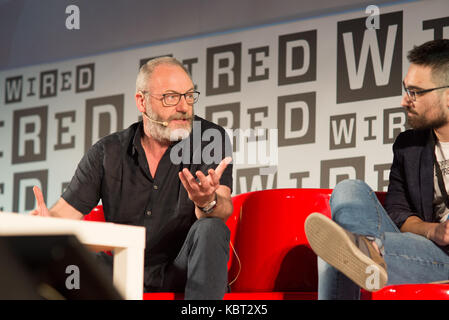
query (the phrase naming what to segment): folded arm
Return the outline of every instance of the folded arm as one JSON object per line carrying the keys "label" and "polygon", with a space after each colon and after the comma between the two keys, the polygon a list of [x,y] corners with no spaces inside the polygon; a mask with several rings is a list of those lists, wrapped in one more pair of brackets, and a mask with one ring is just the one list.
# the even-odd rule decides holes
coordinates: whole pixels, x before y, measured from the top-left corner
{"label": "folded arm", "polygon": [[416,216],[410,216],[403,224],[401,228],[401,232],[409,232],[423,236],[433,241],[437,244],[442,246],[449,245],[449,220],[442,223],[426,222],[420,218]]}

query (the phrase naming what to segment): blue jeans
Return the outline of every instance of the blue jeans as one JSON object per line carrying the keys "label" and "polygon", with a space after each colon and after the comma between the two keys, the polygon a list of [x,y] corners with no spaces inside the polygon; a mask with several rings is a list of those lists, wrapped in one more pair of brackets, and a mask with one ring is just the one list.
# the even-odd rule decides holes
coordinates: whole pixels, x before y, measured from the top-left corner
{"label": "blue jeans", "polygon": [[[433,242],[421,236],[410,233],[402,233],[393,222],[379,202],[374,191],[362,181],[356,180],[344,180],[335,187],[330,200],[332,219],[345,229],[353,233],[374,237],[382,249],[387,266],[388,278],[388,285],[410,283],[426,283],[445,280],[449,280],[449,256]],[[360,299],[360,288],[344,275],[318,257],[318,299]]]}

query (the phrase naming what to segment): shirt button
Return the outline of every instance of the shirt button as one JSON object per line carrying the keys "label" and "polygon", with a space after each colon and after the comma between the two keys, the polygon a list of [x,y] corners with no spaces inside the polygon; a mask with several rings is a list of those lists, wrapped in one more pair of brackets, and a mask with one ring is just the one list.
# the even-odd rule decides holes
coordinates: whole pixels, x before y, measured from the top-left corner
{"label": "shirt button", "polygon": [[151,210],[147,210],[145,214],[148,216],[151,216],[152,213]]}
{"label": "shirt button", "polygon": [[157,187],[159,186],[155,185],[152,187],[156,190],[159,188]]}

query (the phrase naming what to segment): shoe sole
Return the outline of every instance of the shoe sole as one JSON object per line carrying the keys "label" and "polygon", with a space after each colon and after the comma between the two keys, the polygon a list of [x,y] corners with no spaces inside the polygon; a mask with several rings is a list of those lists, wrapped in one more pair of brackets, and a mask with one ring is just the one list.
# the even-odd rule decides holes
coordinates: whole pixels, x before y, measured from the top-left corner
{"label": "shoe sole", "polygon": [[[305,220],[305,232],[310,245],[314,252],[325,261],[337,269],[344,274],[359,286],[368,291],[376,291],[385,286],[388,280],[387,271],[357,248],[346,233],[342,227],[327,217],[319,213],[313,213]],[[377,276],[373,273],[378,272]]]}

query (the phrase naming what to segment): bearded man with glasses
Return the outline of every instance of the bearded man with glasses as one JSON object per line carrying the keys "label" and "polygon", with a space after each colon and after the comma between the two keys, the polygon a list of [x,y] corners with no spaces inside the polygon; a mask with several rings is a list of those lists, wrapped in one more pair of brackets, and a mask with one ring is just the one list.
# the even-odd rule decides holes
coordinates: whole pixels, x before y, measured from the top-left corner
{"label": "bearded man with glasses", "polygon": [[[38,206],[31,214],[80,219],[94,208],[101,198],[106,221],[110,222],[142,226],[146,227],[146,241],[143,290],[147,292],[185,292],[185,299],[222,299],[227,289],[227,264],[229,256],[230,233],[225,223],[233,208],[231,199],[232,183],[232,149],[229,138],[222,127],[194,115],[194,105],[198,100],[199,96],[187,71],[179,61],[170,57],[161,57],[149,61],[141,67],[136,80],[135,102],[143,118],[126,129],[103,138],[90,148],[79,164],[72,181],[55,205],[49,209],[45,205],[41,191],[36,186],[34,190]],[[176,149],[188,153],[182,156],[182,162],[174,161],[172,151]],[[202,140],[202,135],[207,130],[216,132],[215,139]],[[113,258],[103,253],[98,257],[111,266]],[[216,153],[212,159],[203,157],[203,150]],[[200,136],[192,135],[196,131],[200,132]]]}
{"label": "bearded man with glasses", "polygon": [[312,248],[319,257],[318,267],[319,275],[319,299],[356,299],[360,297],[360,288],[376,291],[389,284],[442,282],[449,280],[449,148],[449,40],[443,39],[427,42],[411,50],[408,55],[410,66],[403,82],[404,92],[401,103],[406,110],[409,124],[413,129],[400,133],[393,146],[394,157],[390,172],[389,185],[384,207],[379,203],[375,194],[368,185],[361,181],[353,180],[342,181],[335,187],[330,200],[332,220],[320,214],[311,214],[305,222],[306,234]]}

